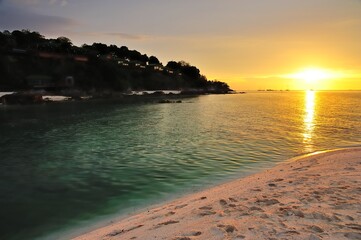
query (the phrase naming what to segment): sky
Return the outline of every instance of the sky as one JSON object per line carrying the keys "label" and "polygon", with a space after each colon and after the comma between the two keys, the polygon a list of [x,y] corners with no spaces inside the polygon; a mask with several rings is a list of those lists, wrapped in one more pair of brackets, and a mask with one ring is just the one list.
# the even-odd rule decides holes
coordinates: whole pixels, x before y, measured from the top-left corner
{"label": "sky", "polygon": [[[28,29],[39,32],[46,37],[55,37],[64,36],[70,38],[74,45],[91,44],[95,42],[125,46],[149,55],[156,55],[163,64],[173,60],[178,61],[183,60],[198,67],[208,79],[214,79],[226,82],[235,90],[283,89],[304,89],[309,88],[342,90],[361,89],[361,0],[186,0],[22,0],[0,0],[0,30]],[[318,72],[319,76],[312,76],[305,80],[305,72]],[[318,69],[311,71],[304,69]]]}

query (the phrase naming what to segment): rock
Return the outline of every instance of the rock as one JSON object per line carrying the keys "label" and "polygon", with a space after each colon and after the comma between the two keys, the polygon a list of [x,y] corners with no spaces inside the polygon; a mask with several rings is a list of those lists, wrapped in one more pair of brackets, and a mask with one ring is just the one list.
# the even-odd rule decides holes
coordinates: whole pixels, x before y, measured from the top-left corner
{"label": "rock", "polygon": [[266,206],[268,206],[280,203],[277,199],[264,199],[262,200],[257,200],[256,202]]}
{"label": "rock", "polygon": [[314,225],[310,227],[311,230],[315,232],[321,233],[325,231],[319,227],[315,225]]}
{"label": "rock", "polygon": [[29,104],[42,103],[43,101],[42,97],[41,95],[29,94],[21,93],[18,93],[14,94],[8,94],[1,97],[0,100],[3,104]]}
{"label": "rock", "polygon": [[308,239],[311,240],[320,240],[322,239],[317,236],[313,234],[312,233]]}
{"label": "rock", "polygon": [[356,240],[360,239],[361,240],[361,233],[355,232],[351,232],[344,234],[344,236],[350,239],[358,239]]}
{"label": "rock", "polygon": [[229,233],[233,233],[234,231],[238,231],[237,230],[234,226],[230,225],[226,225],[228,226],[225,226],[225,231]]}
{"label": "rock", "polygon": [[159,103],[171,103],[171,101],[166,99],[162,99],[157,102]]}

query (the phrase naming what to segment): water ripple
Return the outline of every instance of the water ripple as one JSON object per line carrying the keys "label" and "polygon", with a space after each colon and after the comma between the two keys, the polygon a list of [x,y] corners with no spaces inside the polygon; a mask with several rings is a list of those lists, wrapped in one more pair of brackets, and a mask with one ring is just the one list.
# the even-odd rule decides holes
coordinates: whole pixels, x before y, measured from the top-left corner
{"label": "water ripple", "polygon": [[[291,92],[287,93],[251,93],[243,95],[211,95],[185,100],[183,104],[144,104],[122,105],[111,103],[81,103],[8,108],[0,109],[0,164],[0,204],[7,207],[0,215],[0,219],[8,219],[0,228],[0,239],[20,239],[39,236],[69,225],[74,226],[116,212],[160,199],[195,187],[206,186],[270,166],[294,156],[314,151],[361,144],[361,92],[317,92],[311,93]],[[19,216],[31,209],[28,218],[24,219],[10,216]],[[14,237],[19,228],[24,230]]]}

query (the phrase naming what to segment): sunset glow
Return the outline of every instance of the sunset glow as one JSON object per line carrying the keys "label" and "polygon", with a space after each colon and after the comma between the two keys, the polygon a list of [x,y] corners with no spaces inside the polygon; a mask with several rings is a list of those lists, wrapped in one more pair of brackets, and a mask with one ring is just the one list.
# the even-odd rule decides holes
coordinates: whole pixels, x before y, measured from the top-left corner
{"label": "sunset glow", "polygon": [[303,70],[294,74],[291,74],[290,77],[301,80],[303,80],[307,83],[313,83],[319,80],[329,79],[337,76],[329,71],[321,69],[313,68],[309,68],[304,70]]}
{"label": "sunset glow", "polygon": [[284,81],[289,81],[292,85],[292,89],[303,90],[315,89],[320,90],[338,90],[347,89],[350,85],[348,82],[352,81],[356,86],[357,79],[357,75],[351,73],[347,73],[344,71],[327,69],[319,67],[308,67],[289,74],[282,75],[280,76],[286,80]]}
{"label": "sunset glow", "polygon": [[314,151],[313,150],[312,146],[313,142],[313,135],[314,129],[315,123],[314,125],[315,111],[315,106],[316,92],[312,91],[306,91],[305,94],[305,105],[304,112],[305,110],[304,121],[303,144],[304,143],[305,145],[305,151],[310,152]]}
{"label": "sunset glow", "polygon": [[[227,82],[234,90],[283,89],[297,90],[311,87],[326,90],[361,90],[360,46],[361,36],[360,26],[361,22],[361,2],[357,0],[344,1],[332,0],[326,2],[322,0],[308,1],[285,1],[281,0],[267,1],[232,1],[222,2],[214,0],[184,1],[159,1],[155,4],[151,1],[108,1],[104,4],[94,0],[85,1],[3,0],[0,4],[0,30],[28,29],[40,32],[50,38],[56,38],[61,34],[71,39],[74,45],[79,46],[96,42],[125,46],[149,55],[156,55],[163,64],[172,60],[179,61],[183,60],[198,67],[208,79]],[[97,14],[101,14],[101,18],[93,18]],[[338,74],[346,71],[346,75]]]}

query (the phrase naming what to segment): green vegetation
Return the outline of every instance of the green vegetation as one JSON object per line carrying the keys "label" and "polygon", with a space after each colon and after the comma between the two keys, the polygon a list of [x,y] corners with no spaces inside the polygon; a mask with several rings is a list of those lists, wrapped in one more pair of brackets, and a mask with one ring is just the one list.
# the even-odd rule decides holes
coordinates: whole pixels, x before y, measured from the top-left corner
{"label": "green vegetation", "polygon": [[70,88],[85,91],[102,91],[107,90],[123,92],[133,90],[179,90],[215,93],[226,93],[230,91],[229,86],[225,83],[217,81],[208,81],[206,77],[201,74],[198,68],[183,61],[170,61],[165,66],[154,56],[148,56],[135,50],[129,50],[126,46],[118,47],[101,43],[85,44],[80,47],[74,46],[69,38],[59,37],[55,39],[47,39],[39,33],[26,30],[16,30],[12,32],[6,31],[0,32],[0,90],[13,90],[40,89],[53,90]]}

